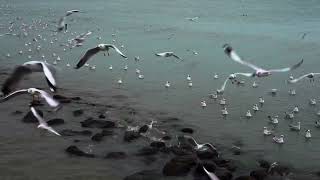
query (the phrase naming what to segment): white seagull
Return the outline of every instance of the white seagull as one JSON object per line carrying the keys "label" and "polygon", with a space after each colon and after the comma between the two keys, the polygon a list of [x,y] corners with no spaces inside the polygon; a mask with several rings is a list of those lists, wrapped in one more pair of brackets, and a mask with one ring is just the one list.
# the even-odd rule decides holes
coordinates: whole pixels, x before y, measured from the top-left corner
{"label": "white seagull", "polygon": [[303,75],[295,79],[289,80],[287,81],[290,83],[295,83],[305,78],[309,78],[310,80],[310,81],[314,82],[314,79],[315,75],[320,75],[320,73],[310,73]]}
{"label": "white seagull", "polygon": [[251,112],[250,111],[249,109],[246,113],[246,117],[249,118],[253,117],[252,116]]}
{"label": "white seagull", "polygon": [[56,86],[57,86],[55,78],[55,67],[47,63],[40,61],[29,61],[15,68],[15,69],[9,78],[7,78],[3,85],[1,90],[5,95],[8,94],[14,90],[15,88],[24,77],[34,72],[43,72],[45,76],[47,82],[51,91],[56,91]]}
{"label": "white seagull", "polygon": [[274,142],[279,144],[283,144],[284,142],[284,135],[280,135],[280,137],[278,137],[274,136],[273,139]]}
{"label": "white seagull", "polygon": [[58,32],[60,32],[64,30],[66,31],[67,29],[67,25],[65,21],[66,21],[66,17],[72,15],[70,14],[81,12],[78,10],[71,10],[67,11],[65,15],[59,19],[58,23],[58,27],[57,28]]}
{"label": "white seagull", "polygon": [[211,180],[221,180],[213,173],[208,171],[208,169],[207,171],[203,165],[203,170],[204,170]]}
{"label": "white seagull", "polygon": [[47,122],[40,116],[34,107],[31,107],[31,110],[33,114],[37,119],[39,123],[38,128],[41,128],[49,131],[50,132],[51,132],[59,136],[61,136],[58,132],[53,129],[52,127],[48,126]]}
{"label": "white seagull", "polygon": [[40,97],[44,99],[48,104],[50,106],[56,109],[57,111],[60,107],[60,103],[51,96],[51,95],[44,91],[39,89],[34,88],[31,88],[27,89],[23,89],[15,91],[9,94],[1,99],[0,98],[0,102],[3,102],[8,100],[18,95],[24,94],[29,93],[27,94],[33,95],[40,94]]}
{"label": "white seagull", "polygon": [[312,137],[311,132],[309,129],[307,130],[306,131],[305,138],[308,139],[310,139]]}
{"label": "white seagull", "polygon": [[269,120],[270,123],[275,125],[279,123],[278,118],[278,116],[277,115],[273,117],[271,117],[270,115],[268,116]]}
{"label": "white seagull", "polygon": [[272,130],[268,130],[267,127],[264,127],[263,132],[264,135],[267,136],[271,135],[273,133]]}
{"label": "white seagull", "polygon": [[188,136],[187,135],[183,136],[183,137],[189,140],[187,141],[189,142],[193,145],[195,146],[195,150],[200,150],[205,147],[207,147],[214,151],[218,150],[210,143],[206,143],[202,144],[197,143],[197,142],[192,136]]}
{"label": "white seagull", "polygon": [[107,51],[107,52],[109,56],[109,49],[111,48],[113,49],[124,58],[127,58],[115,45],[111,44],[100,44],[94,48],[87,50],[83,57],[80,60],[76,66],[75,69],[78,69],[82,67],[90,58],[96,54],[101,51]]}
{"label": "white seagull", "polygon": [[171,57],[172,56],[179,60],[183,60],[178,56],[173,53],[175,52],[163,52],[161,53],[157,53],[154,55],[161,57]]}
{"label": "white seagull", "polygon": [[290,130],[295,131],[300,131],[301,127],[301,123],[299,122],[298,121],[296,125],[292,124],[289,125]]}
{"label": "white seagull", "polygon": [[229,80],[233,80],[236,79],[237,75],[241,75],[243,76],[250,77],[253,75],[250,73],[233,73],[229,75],[229,76],[224,82],[220,89],[217,89],[217,93],[219,94],[223,94],[224,91],[227,83]]}
{"label": "white seagull", "polygon": [[202,100],[201,103],[201,107],[204,108],[207,106],[206,101]]}
{"label": "white seagull", "polygon": [[298,63],[294,65],[291,67],[283,68],[279,69],[275,69],[267,70],[261,68],[248,62],[242,60],[240,56],[238,56],[238,55],[229,44],[226,44],[222,47],[224,48],[224,52],[233,60],[241,64],[249,67],[255,70],[255,71],[256,72],[252,73],[252,77],[256,77],[255,76],[259,77],[263,77],[271,75],[272,72],[285,72],[293,70],[299,67],[300,67],[303,62],[303,59]]}

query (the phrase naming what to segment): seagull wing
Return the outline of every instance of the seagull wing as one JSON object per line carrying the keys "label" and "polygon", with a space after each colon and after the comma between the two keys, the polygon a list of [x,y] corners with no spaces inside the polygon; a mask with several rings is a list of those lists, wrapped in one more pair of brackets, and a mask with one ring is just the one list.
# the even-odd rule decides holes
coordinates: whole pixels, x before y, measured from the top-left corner
{"label": "seagull wing", "polygon": [[224,91],[227,83],[229,79],[229,76],[224,82],[220,89],[219,90],[220,92]]}
{"label": "seagull wing", "polygon": [[127,58],[127,56],[126,56],[114,45],[110,45],[109,47],[113,48],[116,52],[122,56],[122,57]]}
{"label": "seagull wing", "polygon": [[78,69],[82,67],[89,59],[100,51],[100,48],[98,47],[97,47],[87,50],[83,57],[82,57],[76,66],[75,69]]}
{"label": "seagull wing", "polygon": [[45,120],[41,117],[35,108],[31,106],[30,109],[33,114],[37,119],[39,123],[40,124],[44,126],[48,126],[48,125]]}
{"label": "seagull wing", "polygon": [[240,56],[236,53],[230,45],[226,44],[222,47],[224,47],[224,50],[225,54],[226,54],[233,60],[241,64],[249,67],[257,71],[259,70],[263,70],[263,69],[252,64],[248,62],[242,60]]}
{"label": "seagull wing", "polygon": [[167,52],[162,52],[164,53],[157,53],[154,55],[158,56],[165,57],[166,53]]}
{"label": "seagull wing", "polygon": [[47,82],[50,88],[53,92],[56,91],[56,84],[57,86],[55,78],[53,74],[49,68],[47,63],[41,62],[41,63],[43,70],[44,73],[46,77]]}
{"label": "seagull wing", "polygon": [[47,130],[59,136],[61,136],[61,134],[60,134],[55,130],[51,127],[49,126],[45,128],[47,129]]}
{"label": "seagull wing", "polygon": [[28,90],[26,89],[20,89],[22,90],[18,90],[11,93],[1,99],[0,98],[0,102],[3,102],[8,100],[16,96],[23,94],[27,94],[28,92]]}
{"label": "seagull wing", "polygon": [[32,70],[30,68],[23,66],[19,66],[15,68],[15,69],[8,79],[7,78],[3,85],[1,90],[5,95],[8,94],[13,91],[18,84],[23,78],[25,76],[32,73]]}
{"label": "seagull wing", "polygon": [[208,146],[208,147],[212,148],[212,150],[216,151],[217,149],[210,143],[205,143],[204,145]]}
{"label": "seagull wing", "polygon": [[297,78],[292,80],[288,80],[289,83],[295,83],[303,79],[304,78],[305,78],[311,75],[320,75],[320,73],[309,73],[304,75],[303,75]]}
{"label": "seagull wing", "polygon": [[64,16],[60,18],[58,22],[58,31],[62,31],[64,29],[65,25],[65,21],[66,17]]}
{"label": "seagull wing", "polygon": [[240,75],[248,77],[252,77],[254,75],[251,73],[233,73],[236,75]]}
{"label": "seagull wing", "polygon": [[172,56],[180,60],[183,60],[181,58],[174,54],[172,54]]}
{"label": "seagull wing", "polygon": [[40,93],[42,98],[44,98],[47,103],[52,107],[57,108],[60,106],[60,103],[51,96],[51,95],[44,91],[42,90],[36,89],[34,90]]}
{"label": "seagull wing", "polygon": [[291,67],[284,68],[280,69],[272,69],[268,71],[272,72],[285,72],[290,71],[296,69],[301,66],[304,60],[303,59],[298,63],[296,64]]}
{"label": "seagull wing", "polygon": [[203,165],[203,169],[207,174],[211,180],[220,180],[214,173],[210,172],[207,170],[206,169]]}

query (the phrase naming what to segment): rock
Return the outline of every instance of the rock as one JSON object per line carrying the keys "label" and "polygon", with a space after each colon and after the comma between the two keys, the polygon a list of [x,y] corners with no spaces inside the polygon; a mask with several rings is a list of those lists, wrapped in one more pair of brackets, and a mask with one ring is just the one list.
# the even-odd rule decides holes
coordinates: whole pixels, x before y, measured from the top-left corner
{"label": "rock", "polygon": [[158,170],[143,170],[145,171],[141,171],[128,176],[123,179],[126,180],[165,180],[164,176],[163,178],[162,175],[158,172],[156,171]]}
{"label": "rock", "polygon": [[94,120],[90,118],[85,120],[81,122],[80,122],[82,127],[91,128],[113,128],[115,127],[115,123],[111,121],[99,120]]}
{"label": "rock", "polygon": [[72,97],[71,100],[73,100],[78,101],[82,99],[79,97]]}
{"label": "rock", "polygon": [[232,180],[233,175],[232,174],[230,171],[224,168],[218,168],[218,170],[217,168],[215,172],[214,172],[219,179],[222,180]]}
{"label": "rock", "polygon": [[231,161],[221,164],[217,165],[220,167],[223,167],[232,172],[234,172],[237,168],[237,167],[233,161]]}
{"label": "rock", "polygon": [[241,155],[242,152],[240,147],[236,146],[234,146],[231,148],[231,152],[232,151],[234,155]]}
{"label": "rock", "polygon": [[234,179],[235,180],[258,180],[250,176],[240,176]]}
{"label": "rock", "polygon": [[128,155],[124,152],[112,152],[108,153],[105,157],[107,159],[125,159],[127,156]]}
{"label": "rock", "polygon": [[218,157],[218,152],[215,150],[207,148],[207,149],[202,150],[198,150],[196,151],[197,155],[200,159],[210,159]]}
{"label": "rock", "polygon": [[57,95],[57,94],[52,97],[57,100],[61,103],[71,103],[71,99],[61,95]]}
{"label": "rock", "polygon": [[47,120],[47,124],[50,126],[60,125],[65,123],[65,121],[64,120],[59,118],[54,118],[56,119],[52,119],[48,121]]}
{"label": "rock", "polygon": [[277,174],[281,176],[287,176],[290,172],[290,168],[288,166],[282,165],[278,165],[276,166],[272,168],[271,167],[270,174],[275,175],[273,174]]}
{"label": "rock", "polygon": [[139,128],[139,133],[146,133],[147,132],[149,128],[148,125],[143,125],[143,126]]}
{"label": "rock", "polygon": [[74,155],[79,156],[92,158],[96,156],[93,154],[86,153],[82,151],[76,146],[69,146],[66,150],[66,152],[72,155]]}
{"label": "rock", "polygon": [[256,169],[258,170],[254,170],[250,172],[250,176],[256,179],[257,180],[264,180],[266,178],[268,174],[267,175],[267,170],[265,169]]}
{"label": "rock", "polygon": [[165,146],[167,145],[163,142],[159,141],[153,141],[155,142],[151,142],[150,146],[158,149],[163,148],[167,147]]}
{"label": "rock", "polygon": [[[38,123],[38,121],[31,111],[30,111],[23,117],[22,121],[26,123]],[[43,112],[40,110],[36,110],[41,117],[43,117]]]}
{"label": "rock", "polygon": [[161,138],[161,139],[166,141],[171,140],[171,137],[167,135]]}
{"label": "rock", "polygon": [[82,109],[77,110],[73,111],[73,115],[74,117],[78,117],[82,115],[84,112]]}
{"label": "rock", "polygon": [[138,156],[148,156],[157,154],[159,151],[157,148],[151,147],[145,147],[141,148],[138,152],[138,153],[135,154]]}
{"label": "rock", "polygon": [[91,140],[94,141],[98,142],[102,141],[102,140],[104,136],[102,133],[97,133],[91,137]]}
{"label": "rock", "polygon": [[101,135],[102,134],[105,136],[109,136],[113,135],[113,131],[109,130],[102,129],[104,130],[101,131]]}
{"label": "rock", "polygon": [[188,174],[192,167],[193,167],[196,165],[197,159],[194,155],[187,155],[183,156],[179,156],[175,157],[165,164],[165,165],[162,172],[163,172],[164,175],[169,176],[185,176]]}
{"label": "rock", "polygon": [[176,155],[179,156],[189,155],[193,154],[193,151],[192,151],[185,149],[179,147],[175,145],[175,146],[170,147],[171,152]]}
{"label": "rock", "polygon": [[133,131],[125,131],[124,140],[124,141],[129,142],[130,142],[140,137],[141,136],[139,132]]}
{"label": "rock", "polygon": [[190,128],[183,128],[182,130],[181,128],[181,132],[191,134],[193,134],[194,130]]}
{"label": "rock", "polygon": [[63,130],[59,133],[63,136],[74,136],[78,135],[87,136],[91,136],[92,134],[92,132],[88,130],[77,131],[68,129],[65,129]]}
{"label": "rock", "polygon": [[10,114],[14,115],[18,115],[23,114],[23,112],[18,110],[15,111]]}
{"label": "rock", "polygon": [[105,119],[107,117],[105,115],[101,114],[99,116],[100,119]]}
{"label": "rock", "polygon": [[258,162],[259,166],[263,168],[268,169],[270,168],[270,162],[269,162],[265,160],[262,159],[258,160]]}

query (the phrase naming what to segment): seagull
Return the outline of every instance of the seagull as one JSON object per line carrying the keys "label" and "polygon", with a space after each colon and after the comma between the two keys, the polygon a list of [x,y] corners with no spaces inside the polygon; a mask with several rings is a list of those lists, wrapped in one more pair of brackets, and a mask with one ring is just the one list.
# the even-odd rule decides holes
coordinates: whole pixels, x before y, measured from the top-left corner
{"label": "seagull", "polygon": [[316,105],[316,99],[310,99],[309,101],[310,105]]}
{"label": "seagull", "polygon": [[168,88],[171,86],[170,82],[168,80],[165,84],[165,87]]}
{"label": "seagull", "polygon": [[50,106],[56,109],[57,111],[60,107],[60,103],[51,96],[51,95],[44,91],[39,89],[34,88],[31,88],[27,89],[23,89],[15,91],[9,94],[1,99],[0,98],[0,102],[3,102],[8,100],[11,99],[11,98],[21,94],[25,94],[27,93],[31,95],[41,94],[40,95],[40,97],[44,99],[48,104]]}
{"label": "seagull", "polygon": [[217,150],[211,143],[198,144],[196,140],[191,136],[184,135],[183,137],[187,139],[188,141],[189,142],[196,147],[194,147],[196,151],[197,150],[200,150],[205,147],[207,147],[214,151],[218,151]]}
{"label": "seagull", "polygon": [[203,170],[204,170],[211,180],[221,180],[213,173],[208,171],[208,169],[207,171],[203,165]]}
{"label": "seagull", "polygon": [[61,17],[58,22],[58,24],[57,31],[60,32],[64,30],[66,31],[67,29],[67,25],[65,21],[66,21],[66,17],[72,15],[73,13],[77,13],[81,11],[78,10],[70,10],[66,12],[65,16]]}
{"label": "seagull", "polygon": [[154,55],[161,57],[171,57],[172,56],[179,60],[183,60],[181,58],[176,55],[172,52],[164,52],[162,53],[157,53]]}
{"label": "seagull", "polygon": [[299,67],[300,67],[303,62],[303,59],[298,63],[294,65],[291,67],[284,68],[280,69],[276,69],[266,70],[256,66],[248,62],[242,60],[240,56],[238,56],[238,55],[229,44],[226,44],[222,47],[224,48],[224,52],[233,60],[241,64],[249,67],[255,70],[255,71],[256,72],[252,73],[252,77],[263,77],[271,75],[272,72],[285,72],[293,70]]}
{"label": "seagull", "polygon": [[252,116],[251,112],[250,111],[249,109],[246,113],[246,117],[249,118],[253,117]]}
{"label": "seagull", "polygon": [[219,77],[217,73],[214,74],[214,79],[218,79]]}
{"label": "seagull", "polygon": [[289,125],[290,130],[295,131],[300,131],[301,127],[300,121],[299,123],[298,121],[296,125],[292,124]]}
{"label": "seagull", "polygon": [[41,128],[49,131],[50,132],[51,132],[59,136],[61,136],[58,132],[53,129],[52,127],[48,126],[47,122],[40,116],[34,107],[31,107],[31,111],[33,114],[37,119],[39,123],[38,128]]}
{"label": "seagull", "polygon": [[254,81],[252,85],[253,88],[257,88],[259,85]]}
{"label": "seagull", "polygon": [[191,77],[188,73],[187,77],[187,81],[191,81]]}
{"label": "seagull", "polygon": [[318,120],[316,121],[315,122],[315,127],[320,128],[320,121]]}
{"label": "seagull", "polygon": [[204,108],[207,106],[206,101],[202,100],[201,103],[201,107]]}
{"label": "seagull", "polygon": [[141,72],[141,70],[137,69],[136,68],[136,72],[135,70],[136,74],[140,74]]}
{"label": "seagull", "polygon": [[293,80],[294,78],[292,74],[290,74],[289,79],[289,80]]}
{"label": "seagull", "polygon": [[128,65],[125,65],[123,69],[123,70],[127,71],[128,69]]}
{"label": "seagull", "polygon": [[257,104],[254,104],[253,109],[255,112],[260,110],[259,109],[259,108]]}
{"label": "seagull", "polygon": [[117,82],[120,86],[123,82],[121,78],[117,81]]}
{"label": "seagull", "polygon": [[310,73],[303,75],[295,79],[291,79],[287,81],[290,83],[295,83],[305,78],[309,78],[310,80],[310,82],[314,82],[314,79],[315,75],[320,75],[320,73]]}
{"label": "seagull", "polygon": [[209,98],[213,99],[217,99],[218,97],[219,96],[215,93],[210,93],[209,96]]}
{"label": "seagull", "polygon": [[274,125],[279,123],[278,118],[278,116],[277,115],[273,117],[272,118],[269,114],[268,119],[269,117],[269,121],[271,124],[275,124]]}
{"label": "seagull", "polygon": [[139,79],[144,79],[144,75],[140,74],[138,76]]}
{"label": "seagull", "polygon": [[264,104],[265,100],[264,101],[263,97],[259,97],[259,102],[262,106]]}
{"label": "seagull", "polygon": [[224,98],[223,97],[220,101],[220,105],[226,105],[226,99]]}
{"label": "seagull", "polygon": [[111,44],[100,44],[94,48],[87,50],[83,57],[80,60],[76,66],[75,69],[79,69],[80,68],[94,55],[101,51],[107,51],[107,52],[109,56],[109,49],[111,48],[113,49],[124,58],[127,58],[115,45]]}
{"label": "seagull", "polygon": [[228,112],[225,106],[224,109],[220,110],[222,111],[222,115],[226,116],[227,114],[228,116]]}
{"label": "seagull", "polygon": [[311,132],[309,129],[307,130],[306,131],[305,138],[308,139],[310,139],[312,137]]}
{"label": "seagull", "polygon": [[199,19],[199,17],[195,16],[197,17],[185,18],[190,21],[195,21]]}
{"label": "seagull", "polygon": [[113,66],[111,64],[109,67],[109,70],[113,70]]}
{"label": "seagull", "polygon": [[267,127],[264,127],[263,132],[264,135],[267,136],[271,135],[273,133],[272,130],[268,130]]}
{"label": "seagull", "polygon": [[270,92],[272,95],[276,95],[276,94],[278,90],[279,89],[274,89],[276,88],[270,90],[272,91]]}
{"label": "seagull", "polygon": [[190,89],[193,85],[192,81],[189,81],[188,83],[188,87],[190,87]]}
{"label": "seagull", "polygon": [[280,137],[278,137],[274,136],[273,139],[274,142],[279,144],[283,144],[284,142],[284,135],[280,135]]}
{"label": "seagull", "polygon": [[56,91],[56,85],[57,87],[56,81],[54,76],[55,72],[55,68],[51,65],[47,63],[40,61],[29,61],[15,68],[13,72],[9,78],[7,78],[3,85],[1,90],[4,95],[5,95],[13,91],[18,84],[23,78],[25,76],[34,72],[44,72],[45,77],[51,91],[54,92]]}
{"label": "seagull", "polygon": [[285,112],[285,118],[289,119],[293,119],[294,117],[294,113],[292,112],[288,112],[290,113]]}
{"label": "seagull", "polygon": [[219,94],[223,94],[224,91],[227,83],[229,80],[233,80],[236,79],[237,75],[241,75],[243,76],[250,77],[253,75],[250,73],[233,73],[229,75],[229,76],[224,82],[220,89],[217,89],[217,93]]}
{"label": "seagull", "polygon": [[293,96],[297,94],[296,93],[295,89],[290,89],[289,91],[289,95]]}
{"label": "seagull", "polygon": [[294,113],[298,113],[299,111],[299,110],[298,106],[295,106],[293,110]]}

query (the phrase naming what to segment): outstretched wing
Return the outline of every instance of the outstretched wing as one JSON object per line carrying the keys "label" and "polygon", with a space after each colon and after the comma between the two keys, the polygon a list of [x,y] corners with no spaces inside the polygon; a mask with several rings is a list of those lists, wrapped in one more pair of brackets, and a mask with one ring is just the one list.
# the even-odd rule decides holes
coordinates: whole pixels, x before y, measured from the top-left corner
{"label": "outstretched wing", "polygon": [[249,67],[257,71],[258,70],[263,70],[263,69],[252,64],[248,62],[242,60],[241,58],[234,50],[229,44],[226,44],[223,46],[224,50],[225,54],[226,54],[233,60],[241,64]]}
{"label": "outstretched wing", "polygon": [[54,92],[56,91],[56,86],[57,86],[55,78],[52,72],[48,66],[49,65],[43,62],[41,62],[41,63],[43,70],[44,73],[46,77],[47,82],[51,90]]}
{"label": "outstretched wing", "polygon": [[220,180],[214,173],[210,172],[203,166],[203,168],[204,170],[211,180]]}
{"label": "outstretched wing", "polygon": [[58,32],[62,31],[65,27],[65,23],[66,25],[65,21],[66,17],[64,16],[60,18],[58,22],[57,32],[58,30]]}
{"label": "outstretched wing", "polygon": [[6,95],[13,91],[17,86],[19,83],[23,78],[25,76],[32,73],[32,70],[30,68],[23,66],[19,66],[17,67],[16,67],[12,74],[11,74],[9,78],[7,78],[3,85],[1,90],[4,95]]}
{"label": "outstretched wing", "polygon": [[110,45],[109,47],[113,48],[116,52],[122,56],[122,57],[127,58],[127,56],[126,56],[114,45]]}
{"label": "outstretched wing", "polygon": [[60,134],[55,130],[51,127],[49,125],[46,129],[51,132],[59,136],[61,136],[61,134]]}
{"label": "outstretched wing", "polygon": [[296,69],[301,66],[304,60],[302,59],[301,61],[291,67],[284,68],[280,69],[272,69],[268,71],[272,72],[285,72],[290,71]]}
{"label": "outstretched wing", "polygon": [[83,57],[82,57],[76,66],[75,69],[78,69],[82,67],[89,59],[100,51],[100,48],[98,47],[97,47],[87,50]]}
{"label": "outstretched wing", "polygon": [[34,90],[40,93],[42,98],[46,99],[45,100],[50,106],[55,108],[59,108],[60,104],[57,100],[54,99],[51,95],[44,91],[42,90],[36,89]]}
{"label": "outstretched wing", "polygon": [[182,60],[180,57],[174,54],[172,54],[172,56],[180,60]]}
{"label": "outstretched wing", "polygon": [[45,126],[48,126],[46,122],[39,114],[35,108],[31,106],[30,109],[33,114],[36,118],[38,120],[39,124],[41,124]]}
{"label": "outstretched wing", "polygon": [[0,102],[3,102],[8,100],[14,97],[19,95],[28,93],[28,90],[26,89],[20,89],[22,90],[15,91],[7,95],[1,99],[0,98]]}
{"label": "outstretched wing", "polygon": [[295,83],[305,78],[310,76],[319,75],[320,73],[309,73],[304,75],[303,75],[295,79],[289,80],[287,81],[290,83]]}
{"label": "outstretched wing", "polygon": [[229,79],[229,76],[224,82],[220,89],[216,90],[220,92],[218,93],[222,93],[225,89],[227,83]]}
{"label": "outstretched wing", "polygon": [[165,57],[166,53],[167,52],[162,52],[164,53],[157,53],[154,55],[158,56]]}

